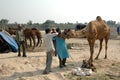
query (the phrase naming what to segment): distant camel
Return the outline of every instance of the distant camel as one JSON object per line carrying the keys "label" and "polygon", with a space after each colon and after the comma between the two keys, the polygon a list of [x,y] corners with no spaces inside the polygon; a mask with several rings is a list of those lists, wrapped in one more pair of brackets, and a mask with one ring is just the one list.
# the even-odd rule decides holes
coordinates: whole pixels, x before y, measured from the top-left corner
{"label": "distant camel", "polygon": [[[32,31],[32,30],[28,28],[27,27],[24,31],[25,36],[25,40],[26,46],[27,48],[27,40],[30,40],[30,46],[32,46],[31,31]],[[17,32],[18,28],[8,28],[6,31],[11,35],[16,35],[16,30]]]}
{"label": "distant camel", "polygon": [[[27,42],[28,39],[30,42],[30,48],[32,45],[32,41],[33,39],[34,40],[32,36],[31,38],[32,33],[31,35],[32,30],[30,28],[26,28],[24,31],[25,39],[25,43],[26,47],[28,47]],[[35,44],[34,41],[33,42],[33,44]]]}
{"label": "distant camel", "polygon": [[97,40],[97,38],[100,42],[100,46],[98,54],[95,59],[98,59],[100,53],[102,49],[102,43],[104,38],[105,40],[105,57],[104,57],[106,60],[107,56],[107,50],[108,46],[107,46],[110,35],[110,29],[108,25],[104,22],[100,16],[98,16],[97,15],[96,20],[92,21],[89,22],[86,28],[83,29],[79,31],[74,31],[70,30],[67,32],[67,36],[68,34],[69,38],[76,37],[82,37],[86,36],[87,39],[89,43],[90,49],[90,56],[89,61],[93,62],[93,58],[94,48],[95,40]]}
{"label": "distant camel", "polygon": [[[27,48],[27,40],[30,40],[30,46],[32,46],[32,39],[33,41],[33,49],[40,44],[41,47],[42,40],[42,36],[40,31],[34,28],[33,29],[27,28],[24,30],[25,37],[25,41],[26,45]],[[37,44],[36,46],[36,42],[35,38],[36,40],[36,36],[38,41]]]}
{"label": "distant camel", "polygon": [[[33,42],[33,49],[40,44],[41,47],[42,41],[42,37],[41,33],[38,29],[34,28],[30,29],[32,28],[26,28],[24,31],[25,39],[25,43],[27,48],[27,40],[31,41],[30,42],[30,46],[32,47],[32,40]],[[14,35],[16,35],[16,30],[19,30],[16,28],[8,28],[8,30],[6,30],[9,34]],[[37,36],[37,46],[36,43],[36,39],[35,41],[36,38]]]}
{"label": "distant camel", "polygon": [[36,46],[38,46],[40,44],[41,47],[42,41],[42,36],[41,32],[37,29],[36,28],[32,28],[32,31],[35,32],[36,38],[37,36],[38,41]]}

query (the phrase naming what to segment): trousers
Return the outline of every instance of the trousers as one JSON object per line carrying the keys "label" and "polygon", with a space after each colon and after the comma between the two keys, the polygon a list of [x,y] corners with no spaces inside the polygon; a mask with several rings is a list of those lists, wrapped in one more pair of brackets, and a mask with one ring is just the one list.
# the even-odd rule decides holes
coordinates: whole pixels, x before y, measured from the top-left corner
{"label": "trousers", "polygon": [[51,51],[46,53],[47,54],[46,57],[46,67],[44,71],[47,73],[49,73],[51,70],[52,58],[54,51]]}
{"label": "trousers", "polygon": [[23,57],[26,57],[26,51],[25,42],[23,41],[19,41],[18,44],[18,56],[21,56],[21,48],[22,46]]}

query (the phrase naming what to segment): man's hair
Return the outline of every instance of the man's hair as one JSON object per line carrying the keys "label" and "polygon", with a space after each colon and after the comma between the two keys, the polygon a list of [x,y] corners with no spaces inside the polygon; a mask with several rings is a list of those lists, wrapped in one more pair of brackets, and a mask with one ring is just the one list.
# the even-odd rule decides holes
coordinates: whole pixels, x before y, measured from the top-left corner
{"label": "man's hair", "polygon": [[46,34],[50,32],[52,30],[48,28],[44,30],[46,31],[45,32]]}
{"label": "man's hair", "polygon": [[18,24],[18,28],[21,29],[24,27],[20,24]]}
{"label": "man's hair", "polygon": [[61,32],[60,28],[56,28],[56,32],[61,33]]}

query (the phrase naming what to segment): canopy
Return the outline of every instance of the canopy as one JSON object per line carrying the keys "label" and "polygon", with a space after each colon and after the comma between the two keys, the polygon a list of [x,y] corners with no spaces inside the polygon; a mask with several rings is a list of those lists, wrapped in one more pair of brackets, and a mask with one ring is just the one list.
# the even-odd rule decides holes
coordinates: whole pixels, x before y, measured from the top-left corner
{"label": "canopy", "polygon": [[[3,40],[4,38],[4,42],[5,40],[11,48],[13,52],[17,52],[18,50],[18,46],[16,42],[12,37],[8,35],[4,32],[0,32],[0,35]],[[0,44],[1,44],[1,43],[0,42]]]}

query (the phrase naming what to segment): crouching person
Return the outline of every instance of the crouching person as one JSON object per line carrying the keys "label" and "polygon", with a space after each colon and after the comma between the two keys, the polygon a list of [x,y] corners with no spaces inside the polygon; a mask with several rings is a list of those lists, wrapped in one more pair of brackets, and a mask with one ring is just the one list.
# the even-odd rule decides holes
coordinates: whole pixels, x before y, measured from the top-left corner
{"label": "crouching person", "polygon": [[27,57],[26,54],[25,39],[25,35],[24,37],[23,29],[22,25],[18,25],[18,30],[16,32],[16,40],[18,44],[18,56],[21,56],[21,46],[22,46],[22,50],[23,54],[22,56],[25,57]]}

